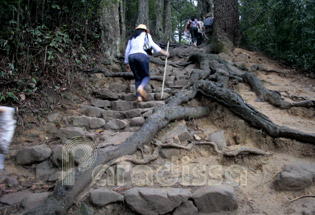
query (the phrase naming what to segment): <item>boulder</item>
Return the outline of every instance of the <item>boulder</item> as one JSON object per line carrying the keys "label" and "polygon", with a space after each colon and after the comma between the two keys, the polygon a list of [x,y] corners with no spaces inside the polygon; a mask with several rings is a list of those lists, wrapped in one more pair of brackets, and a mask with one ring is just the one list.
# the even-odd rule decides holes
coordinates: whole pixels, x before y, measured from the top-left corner
{"label": "boulder", "polygon": [[142,102],[137,104],[138,108],[152,108],[164,105],[166,103],[163,101],[151,101],[147,102]]}
{"label": "boulder", "polygon": [[129,110],[134,108],[134,104],[133,103],[135,102],[125,101],[120,100],[118,101],[113,101],[112,104],[112,109],[116,111],[124,111]]}
{"label": "boulder", "polygon": [[273,183],[275,189],[282,191],[284,190],[293,191],[297,191],[302,190],[312,185],[314,180],[315,180],[315,164],[307,162],[301,161],[289,164],[284,166],[282,170],[276,177]]}
{"label": "boulder", "polygon": [[84,136],[86,132],[84,128],[78,127],[69,127],[65,128],[58,129],[60,130],[58,131],[56,136],[63,140],[70,139],[74,137],[80,136]]}
{"label": "boulder", "polygon": [[50,193],[48,192],[44,192],[42,193],[34,193],[30,194],[26,197],[25,197],[21,203],[22,206],[26,209],[31,209],[36,207],[48,197]]}
{"label": "boulder", "polygon": [[224,131],[220,131],[213,133],[207,136],[207,140],[214,142],[217,146],[219,150],[223,151],[226,147],[226,142],[224,134]]}
{"label": "boulder", "polygon": [[133,188],[125,192],[125,199],[130,208],[136,212],[143,215],[156,215],[169,213],[184,202],[185,202],[191,197],[191,193],[189,189],[171,188],[154,188],[141,187],[137,188]]}
{"label": "boulder", "polygon": [[128,86],[125,84],[113,82],[113,84],[112,82],[109,86],[109,90],[115,93],[125,93],[127,90]]}
{"label": "boulder", "polygon": [[104,112],[104,109],[98,108],[99,107],[88,106],[84,106],[83,111],[82,111],[84,115],[91,117],[101,117],[103,112]]}
{"label": "boulder", "polygon": [[99,188],[90,192],[89,198],[91,203],[97,206],[103,207],[104,206],[111,203],[124,201],[122,200],[125,198],[120,194],[116,192],[103,188]]}
{"label": "boulder", "polygon": [[139,109],[131,109],[133,110],[128,110],[123,112],[123,113],[126,119],[127,118],[132,118],[141,116],[142,111]]}
{"label": "boulder", "polygon": [[143,117],[135,117],[130,120],[130,125],[133,126],[140,126],[144,124],[145,120]]}
{"label": "boulder", "polygon": [[49,177],[57,171],[57,169],[52,166],[52,162],[50,160],[46,160],[48,161],[45,161],[36,166],[36,179],[39,179],[45,181],[49,179]]}
{"label": "boulder", "polygon": [[29,196],[32,193],[28,191],[19,191],[21,192],[12,193],[3,195],[0,199],[0,201],[1,203],[9,205],[13,205],[21,203],[25,197]]}
{"label": "boulder", "polygon": [[127,101],[135,101],[136,99],[137,98],[135,93],[131,93],[125,94],[126,93],[120,95],[120,99]]}
{"label": "boulder", "polygon": [[62,159],[63,147],[62,145],[58,145],[54,148],[53,153],[53,154],[51,158],[53,165],[55,165],[57,167],[61,167],[62,165]]}
{"label": "boulder", "polygon": [[17,158],[17,163],[21,165],[26,165],[31,164],[37,162],[43,161],[50,157],[51,153],[51,149],[44,144],[36,146],[30,147],[29,147],[19,150],[17,153],[16,160]]}
{"label": "boulder", "polygon": [[117,130],[121,130],[127,127],[128,125],[128,123],[127,122],[123,120],[122,120],[115,119],[111,120],[107,123],[106,128],[109,129]]}
{"label": "boulder", "polygon": [[116,100],[118,99],[118,95],[117,94],[112,92],[111,90],[107,88],[102,88],[104,89],[100,89],[99,91],[93,93],[97,96],[96,97],[107,100]]}
{"label": "boulder", "polygon": [[103,127],[106,123],[104,119],[97,118],[95,117],[77,116],[73,116],[69,118],[71,119],[73,125],[76,126],[83,126],[87,128],[95,129]]}
{"label": "boulder", "polygon": [[48,122],[54,122],[58,119],[60,118],[60,114],[58,113],[51,113],[53,114],[49,114],[47,118]]}
{"label": "boulder", "polygon": [[76,211],[76,213],[74,214],[79,215],[93,215],[95,212],[93,208],[84,203],[81,203],[81,204]]}
{"label": "boulder", "polygon": [[177,207],[172,215],[196,215],[198,213],[198,209],[196,207],[193,203],[193,202],[189,200],[189,201],[183,203],[178,207]]}
{"label": "boulder", "polygon": [[107,100],[96,99],[94,100],[93,100],[91,104],[96,107],[101,108],[106,108],[111,106],[111,102]]}
{"label": "boulder", "polygon": [[221,185],[217,186],[210,186],[202,187],[195,191],[192,196],[193,200],[199,211],[199,212],[206,213],[210,213],[224,211],[231,211],[237,209],[238,205],[235,198],[234,189],[232,186],[226,185]]}

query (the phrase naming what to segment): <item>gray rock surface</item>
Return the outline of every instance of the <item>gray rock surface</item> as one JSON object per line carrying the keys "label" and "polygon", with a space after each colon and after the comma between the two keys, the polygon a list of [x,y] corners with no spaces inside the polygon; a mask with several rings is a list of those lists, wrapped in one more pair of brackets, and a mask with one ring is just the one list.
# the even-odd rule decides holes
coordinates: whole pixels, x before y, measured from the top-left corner
{"label": "gray rock surface", "polygon": [[21,165],[26,165],[31,164],[37,162],[43,161],[50,157],[51,153],[51,149],[44,144],[36,146],[30,147],[29,147],[19,150],[17,153],[16,160],[17,158],[17,163]]}
{"label": "gray rock surface", "polygon": [[140,126],[144,124],[145,120],[143,117],[135,117],[130,120],[130,125],[133,126]]}
{"label": "gray rock surface", "polygon": [[282,170],[276,177],[273,183],[275,189],[282,191],[282,190],[295,191],[302,190],[312,185],[315,180],[315,164],[313,163],[305,162],[299,161],[301,162],[293,163],[284,166]]}
{"label": "gray rock surface", "polygon": [[79,136],[84,136],[86,133],[85,129],[80,127],[65,127],[67,128],[62,128],[58,131],[56,136],[60,138],[64,141],[64,140]]}
{"label": "gray rock surface", "polygon": [[88,106],[84,106],[82,113],[86,115],[86,116],[93,117],[101,117],[103,112],[104,112],[104,109],[98,108],[99,107]]}
{"label": "gray rock surface", "polygon": [[207,140],[214,142],[217,146],[219,150],[223,151],[226,147],[226,142],[224,134],[224,131],[220,131],[213,133],[207,136]]}
{"label": "gray rock surface", "polygon": [[129,110],[134,108],[134,106],[133,102],[127,101],[117,100],[119,101],[113,101],[112,104],[112,109],[118,111],[124,111]]}
{"label": "gray rock surface", "polygon": [[111,106],[111,102],[107,100],[96,99],[94,100],[93,100],[91,104],[96,107],[101,108],[106,108]]}
{"label": "gray rock surface", "polygon": [[95,117],[77,116],[73,116],[69,118],[71,119],[73,125],[76,126],[83,126],[87,128],[95,129],[104,127],[106,123],[104,119],[97,118]]}
{"label": "gray rock surface", "polygon": [[96,96],[99,98],[107,100],[116,100],[118,99],[118,95],[117,94],[112,92],[111,90],[107,88],[103,88],[103,89],[98,90],[100,91],[95,92]]}
{"label": "gray rock surface", "polygon": [[53,114],[49,114],[47,118],[48,122],[53,122],[57,120],[59,117],[60,119],[60,114],[58,113],[51,113]]}
{"label": "gray rock surface", "polygon": [[57,171],[57,169],[53,167],[52,162],[49,160],[47,160],[41,163],[36,166],[36,179],[39,179],[45,181],[49,179],[49,177]]}
{"label": "gray rock surface", "polygon": [[93,215],[95,212],[93,208],[84,203],[81,203],[81,204],[77,210],[76,213],[76,215]]}
{"label": "gray rock surface", "polygon": [[9,205],[13,205],[18,204],[22,202],[24,198],[31,194],[31,192],[27,191],[19,191],[21,192],[12,193],[3,195],[0,199],[0,203],[6,204]]}
{"label": "gray rock surface", "polygon": [[120,194],[116,192],[103,188],[99,188],[90,192],[89,198],[91,203],[97,206],[103,207],[104,206],[111,203],[123,201],[124,197]]}
{"label": "gray rock surface", "polygon": [[128,123],[127,122],[123,120],[122,120],[115,119],[111,120],[107,123],[106,128],[109,129],[117,130],[121,130],[127,127],[128,125]]}
{"label": "gray rock surface", "polygon": [[198,213],[198,209],[197,208],[193,203],[193,202],[189,200],[189,201],[183,203],[178,207],[177,207],[172,215],[196,215]]}
{"label": "gray rock surface", "polygon": [[190,189],[170,188],[153,188],[141,187],[139,188],[133,188],[125,192],[125,199],[127,203],[130,207],[132,209],[138,213],[144,215],[152,215],[165,214],[172,211],[184,202],[186,202],[191,195]]}
{"label": "gray rock surface", "polygon": [[210,186],[202,187],[195,191],[192,196],[194,202],[200,212],[205,213],[210,213],[224,211],[231,211],[237,209],[238,205],[235,198],[234,189],[232,186],[226,185],[220,185],[218,186]]}
{"label": "gray rock surface", "polygon": [[34,193],[30,194],[26,197],[25,197],[21,203],[21,204],[25,209],[29,209],[34,208],[36,207],[48,197],[50,193],[49,192],[46,192],[42,193]]}
{"label": "gray rock surface", "polygon": [[127,118],[132,118],[141,116],[141,110],[139,109],[131,109],[133,110],[128,110],[123,112],[123,113],[126,119]]}
{"label": "gray rock surface", "polygon": [[121,93],[119,92],[123,93],[126,93],[128,86],[125,84],[119,83],[113,82],[115,83],[111,83],[109,86],[109,90],[110,90],[115,93]]}
{"label": "gray rock surface", "polygon": [[57,167],[61,167],[62,163],[62,159],[63,147],[62,145],[57,145],[53,150],[53,154],[51,158],[53,165],[55,165]]}

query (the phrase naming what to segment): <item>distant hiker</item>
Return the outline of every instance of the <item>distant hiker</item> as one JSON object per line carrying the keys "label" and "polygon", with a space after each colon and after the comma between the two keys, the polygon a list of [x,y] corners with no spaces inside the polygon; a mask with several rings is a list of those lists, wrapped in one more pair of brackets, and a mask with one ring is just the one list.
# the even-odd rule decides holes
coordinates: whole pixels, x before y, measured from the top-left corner
{"label": "distant hiker", "polygon": [[204,41],[203,40],[205,34],[205,30],[204,23],[202,21],[198,21],[197,26],[198,30],[197,37],[197,46],[202,45],[200,44]]}
{"label": "distant hiker", "polygon": [[153,41],[148,29],[145,24],[139,24],[136,28],[128,42],[125,52],[125,58],[124,63],[125,61],[127,72],[131,69],[135,77],[135,84],[136,88],[137,102],[141,102],[146,99],[146,94],[145,87],[149,82],[150,78],[149,69],[149,60],[147,52],[144,49],[144,45],[150,45],[156,53],[160,52],[162,54],[168,57],[170,53],[162,49]]}
{"label": "distant hiker", "polygon": [[191,36],[192,44],[195,46],[197,46],[197,38],[198,30],[197,26],[198,20],[193,16],[192,15],[191,19],[188,20],[186,24],[185,31],[189,29]]}
{"label": "distant hiker", "polygon": [[14,112],[14,108],[4,106],[0,106],[0,170],[4,169],[4,154],[7,154],[9,149],[10,144],[13,137],[14,132],[15,128]]}
{"label": "distant hiker", "polygon": [[213,31],[213,24],[214,20],[210,12],[206,14],[206,19],[204,21],[205,30],[205,34],[208,36],[211,36]]}

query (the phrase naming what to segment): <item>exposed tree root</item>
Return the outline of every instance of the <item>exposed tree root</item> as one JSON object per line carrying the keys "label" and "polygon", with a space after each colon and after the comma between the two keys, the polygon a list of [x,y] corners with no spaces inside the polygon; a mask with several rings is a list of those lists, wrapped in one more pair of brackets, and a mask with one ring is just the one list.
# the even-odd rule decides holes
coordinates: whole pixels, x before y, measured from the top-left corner
{"label": "exposed tree root", "polygon": [[280,126],[275,124],[265,115],[256,110],[255,108],[246,103],[240,95],[233,91],[229,89],[222,87],[222,85],[211,81],[201,80],[196,83],[197,90],[207,96],[217,101],[227,107],[231,111],[245,120],[253,126],[260,129],[264,129],[270,136],[275,137],[282,137],[294,139],[302,142],[315,144],[315,133],[307,133],[295,130],[284,126]]}
{"label": "exposed tree root", "polygon": [[[97,158],[95,163],[87,170],[80,172],[76,168],[76,180],[72,186],[63,186],[61,182],[57,183],[54,193],[47,199],[37,207],[25,213],[28,215],[46,215],[65,214],[74,203],[80,199],[80,195],[85,194],[90,188],[92,181],[92,172],[96,166],[109,164],[117,161],[123,156],[134,154],[142,145],[149,143],[159,131],[172,121],[182,119],[206,117],[209,112],[207,108],[201,107],[188,108],[179,106],[182,104],[189,101],[195,97],[197,92],[201,92],[204,95],[224,105],[231,111],[243,119],[256,128],[263,129],[272,137],[282,137],[295,139],[302,142],[311,143],[315,144],[315,134],[302,132],[283,126],[279,126],[275,124],[266,116],[255,109],[244,101],[242,97],[233,91],[227,88],[229,84],[230,80],[242,81],[244,72],[239,70],[226,61],[216,55],[198,54],[192,54],[189,60],[199,65],[200,69],[192,72],[190,79],[189,84],[186,88],[190,87],[194,90],[182,90],[175,96],[170,98],[166,104],[155,109],[152,115],[148,117],[146,121],[139,130],[120,145],[97,149]],[[190,150],[195,145],[212,145],[215,151],[221,154],[216,145],[210,142],[202,142],[200,143],[193,143],[183,146],[172,144],[157,145],[153,154],[142,160],[135,160],[139,164],[149,162],[158,157],[159,151],[162,147],[172,147]],[[107,77],[121,77],[129,79],[133,78],[133,74],[125,72],[117,73],[110,73],[102,69],[97,69],[87,72],[98,72],[102,73]],[[232,152],[232,156],[242,153],[263,153],[255,150],[240,151]],[[164,65],[164,61],[155,58],[155,63]],[[162,77],[150,77],[154,80],[161,80]],[[173,66],[178,67],[183,66],[174,62]],[[230,152],[225,152],[228,157]],[[300,102],[299,105],[305,105]]]}
{"label": "exposed tree root", "polygon": [[289,203],[291,203],[300,199],[305,198],[315,198],[315,195],[307,195],[298,197],[295,198],[290,200]]}
{"label": "exposed tree root", "polygon": [[97,149],[97,158],[94,164],[88,169],[80,173],[76,168],[76,180],[73,185],[69,187],[63,186],[61,182],[57,183],[53,194],[37,207],[25,213],[28,215],[53,215],[66,213],[69,208],[73,205],[73,203],[79,199],[81,195],[89,190],[92,180],[92,173],[94,168],[99,165],[106,164],[112,160],[126,155],[135,153],[138,147],[150,142],[158,132],[161,129],[167,125],[171,121],[182,119],[187,119],[193,116],[198,118],[207,116],[209,112],[207,108],[200,107],[188,108],[178,106],[181,104],[188,101],[194,97],[195,92],[187,91],[176,96],[167,104],[157,108],[151,116],[149,116],[143,126],[133,135],[121,144],[115,147],[108,147],[104,149]]}
{"label": "exposed tree root", "polygon": [[195,145],[211,145],[216,153],[221,154],[219,153],[223,153],[217,148],[217,145],[213,142],[196,142],[190,143],[186,146],[181,145],[173,143],[162,143],[159,141],[157,141],[153,144],[156,145],[156,146],[153,153],[150,155],[146,156],[145,155],[143,159],[134,158],[136,157],[129,155],[127,155],[117,159],[112,162],[109,162],[108,166],[114,165],[123,161],[129,161],[135,164],[141,165],[150,163],[151,162],[155,160],[159,157],[160,150],[163,148],[174,148],[186,150],[190,151]]}
{"label": "exposed tree root", "polygon": [[244,147],[234,150],[228,150],[230,151],[225,150],[223,153],[224,156],[229,157],[235,157],[239,155],[246,155],[250,154],[257,155],[271,155],[271,153],[266,152],[259,149],[253,148]]}
{"label": "exposed tree root", "polygon": [[313,100],[309,100],[298,102],[291,103],[284,100],[279,92],[275,91],[268,90],[263,84],[260,79],[257,78],[255,74],[251,73],[245,73],[243,76],[246,83],[248,83],[259,98],[262,101],[266,101],[275,106],[283,109],[287,109],[293,107],[315,107],[315,101]]}

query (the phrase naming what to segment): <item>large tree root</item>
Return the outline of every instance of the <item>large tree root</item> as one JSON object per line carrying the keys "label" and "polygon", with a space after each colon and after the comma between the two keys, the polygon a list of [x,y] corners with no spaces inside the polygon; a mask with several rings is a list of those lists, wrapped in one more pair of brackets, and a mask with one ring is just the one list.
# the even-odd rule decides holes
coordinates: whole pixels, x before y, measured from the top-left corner
{"label": "large tree root", "polygon": [[223,155],[227,157],[235,157],[239,155],[246,155],[250,154],[257,155],[271,155],[271,153],[266,152],[259,149],[253,148],[244,147],[234,150],[225,150],[223,154]]}
{"label": "large tree root", "polygon": [[[97,158],[94,164],[88,169],[81,172],[76,168],[76,180],[73,186],[63,186],[61,182],[57,183],[54,193],[47,199],[37,207],[25,213],[28,215],[46,215],[65,214],[74,203],[80,199],[80,195],[84,195],[90,188],[92,181],[92,172],[96,166],[109,164],[119,158],[126,155],[132,155],[140,148],[151,141],[160,129],[164,128],[169,122],[181,119],[205,117],[209,114],[208,108],[198,107],[191,108],[181,107],[180,105],[193,99],[198,91],[225,106],[231,111],[245,120],[254,127],[265,130],[271,137],[282,137],[295,139],[302,142],[311,143],[315,144],[315,134],[302,132],[283,126],[279,126],[275,124],[266,116],[256,110],[244,101],[242,97],[233,91],[227,88],[230,79],[234,79],[238,82],[244,73],[239,70],[226,61],[215,55],[193,54],[189,61],[199,64],[200,70],[192,73],[190,84],[194,90],[193,91],[185,90],[180,91],[177,95],[168,100],[168,103],[155,109],[154,113],[150,116],[139,130],[120,145],[108,147],[104,149],[97,149]],[[101,72],[107,77],[114,77],[133,78],[132,73],[109,73],[100,69],[91,72]],[[146,160],[141,162],[147,162],[157,156],[157,151],[163,146],[158,146],[153,155]],[[184,147],[175,146],[177,147],[189,150],[194,145],[188,145]],[[206,80],[207,78],[214,81]],[[158,64],[162,63],[159,60]]]}
{"label": "large tree root", "polygon": [[186,150],[191,151],[194,146],[199,145],[208,145],[212,146],[215,152],[219,154],[223,153],[218,149],[217,145],[213,142],[203,141],[205,142],[194,142],[190,143],[186,146],[181,145],[174,143],[163,143],[159,141],[157,141],[153,144],[156,145],[156,146],[153,153],[150,155],[144,156],[144,158],[142,159],[135,158],[135,157],[131,155],[127,155],[119,158],[113,161],[108,163],[107,165],[110,166],[117,164],[123,161],[128,161],[138,165],[142,165],[147,164],[155,160],[159,157],[160,150],[163,148],[173,148]]}
{"label": "large tree root", "polygon": [[251,73],[245,73],[243,76],[246,83],[248,83],[261,101],[266,101],[275,106],[283,109],[287,109],[293,107],[315,107],[315,101],[313,100],[309,100],[298,102],[291,103],[284,100],[279,92],[275,91],[268,90],[263,84],[260,79],[257,78],[255,74]]}
{"label": "large tree root", "polygon": [[220,84],[210,81],[201,80],[196,83],[197,89],[206,96],[207,96],[217,101],[227,107],[231,111],[245,120],[253,126],[260,129],[264,129],[270,136],[275,137],[280,137],[291,138],[302,142],[315,144],[315,133],[307,133],[298,131],[284,126],[280,126],[275,124],[265,115],[261,113],[251,106],[245,102],[241,96],[235,92],[229,89],[225,88]]}
{"label": "large tree root", "polygon": [[108,147],[104,149],[97,149],[97,158],[94,164],[88,169],[82,172],[76,171],[76,180],[73,185],[69,187],[63,186],[61,182],[57,183],[53,194],[37,207],[25,213],[28,215],[46,215],[65,214],[75,201],[79,200],[81,195],[89,190],[92,180],[92,173],[94,168],[99,165],[106,164],[112,160],[126,155],[135,153],[138,148],[145,144],[150,142],[158,132],[161,129],[167,125],[171,121],[182,119],[187,119],[193,116],[193,117],[198,118],[207,116],[209,112],[207,108],[200,107],[188,108],[178,106],[181,104],[190,100],[195,96],[195,92],[188,91],[182,92],[176,96],[167,104],[157,108],[151,116],[146,121],[142,127],[133,135],[124,142],[116,147]]}

